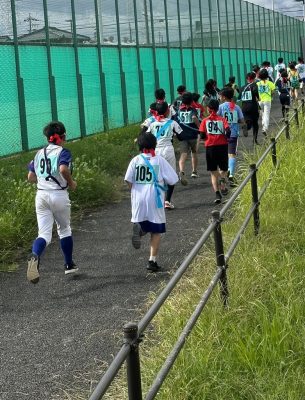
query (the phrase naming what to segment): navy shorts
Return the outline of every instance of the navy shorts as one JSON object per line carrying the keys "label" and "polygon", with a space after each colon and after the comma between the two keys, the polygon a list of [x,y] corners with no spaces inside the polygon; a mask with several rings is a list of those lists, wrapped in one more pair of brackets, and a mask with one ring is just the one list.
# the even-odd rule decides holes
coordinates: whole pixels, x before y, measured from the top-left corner
{"label": "navy shorts", "polygon": [[166,224],[164,223],[159,223],[161,224],[151,222],[149,221],[148,221],[139,222],[139,223],[143,232],[150,233],[160,233],[158,234],[165,233],[166,231]]}
{"label": "navy shorts", "polygon": [[218,146],[207,146],[206,149],[206,154],[207,170],[210,171],[217,171],[219,167],[220,171],[227,171],[228,169],[228,145],[220,145]]}
{"label": "navy shorts", "polygon": [[229,154],[233,154],[236,155],[237,153],[238,137],[232,137],[230,138],[229,139],[228,148],[228,152]]}

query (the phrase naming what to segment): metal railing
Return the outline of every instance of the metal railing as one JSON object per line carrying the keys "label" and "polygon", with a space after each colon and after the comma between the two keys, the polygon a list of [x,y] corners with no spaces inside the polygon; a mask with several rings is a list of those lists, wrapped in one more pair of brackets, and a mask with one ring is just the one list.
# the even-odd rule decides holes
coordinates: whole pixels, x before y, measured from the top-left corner
{"label": "metal railing", "polygon": [[[284,125],[273,138],[256,164],[251,164],[249,173],[228,201],[220,211],[216,210],[212,211],[212,221],[171,279],[139,323],[129,323],[124,326],[124,343],[88,400],[101,400],[125,361],[127,366],[128,395],[130,400],[142,400],[141,376],[139,350],[139,344],[143,338],[143,333],[175,287],[209,237],[213,234],[214,238],[216,261],[217,269],[209,284],[171,351],[147,393],[145,399],[150,400],[154,399],[181,350],[218,282],[220,283],[220,293],[224,307],[228,306],[228,294],[227,277],[228,261],[232,255],[253,215],[254,235],[259,234],[260,220],[259,207],[261,199],[266,191],[281,161],[277,155],[277,142],[285,131],[286,140],[290,140],[290,123],[294,119],[297,126],[299,126],[299,113],[301,109],[303,118],[305,114],[305,102],[302,98],[300,106],[293,109],[292,115],[286,116]],[[252,204],[244,220],[225,255],[221,223],[225,214],[230,208],[249,182],[251,182]],[[274,168],[259,192],[258,188],[257,177],[258,169],[270,153]]]}

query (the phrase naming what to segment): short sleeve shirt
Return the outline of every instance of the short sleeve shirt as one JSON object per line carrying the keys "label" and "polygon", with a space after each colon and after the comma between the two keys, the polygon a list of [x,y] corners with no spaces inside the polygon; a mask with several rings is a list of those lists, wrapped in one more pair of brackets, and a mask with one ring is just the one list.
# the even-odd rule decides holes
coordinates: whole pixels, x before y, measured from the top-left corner
{"label": "short sleeve shirt", "polygon": [[226,129],[228,129],[229,125],[226,119],[220,116],[216,115],[211,115],[201,121],[199,130],[206,135],[205,147],[214,146],[225,145],[229,142],[225,134]]}
{"label": "short sleeve shirt", "polygon": [[157,147],[173,146],[172,145],[172,141],[174,134],[180,134],[182,131],[182,129],[176,121],[171,120],[167,118],[162,119],[162,120],[151,123],[147,130],[147,132],[151,132],[157,139]]}
{"label": "short sleeve shirt", "polygon": [[230,127],[231,131],[231,137],[238,137],[239,135],[239,121],[243,119],[244,119],[244,117],[241,108],[237,105],[235,104],[233,109],[231,109],[230,104],[229,102],[225,102],[219,106],[218,115],[224,117],[227,121]]}
{"label": "short sleeve shirt", "polygon": [[268,80],[262,81],[264,80],[260,80],[257,84],[259,96],[260,101],[265,102],[271,102],[272,98],[272,93],[275,89],[275,84],[272,82]]}

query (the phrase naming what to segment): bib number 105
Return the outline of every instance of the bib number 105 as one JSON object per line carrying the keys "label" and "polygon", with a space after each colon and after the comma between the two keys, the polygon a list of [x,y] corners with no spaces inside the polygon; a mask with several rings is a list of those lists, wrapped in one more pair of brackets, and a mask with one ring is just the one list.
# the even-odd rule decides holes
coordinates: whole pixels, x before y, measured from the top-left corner
{"label": "bib number 105", "polygon": [[153,177],[153,176],[148,166],[142,165],[137,165],[136,168],[136,174],[135,179],[136,183],[146,184],[151,183],[152,183]]}

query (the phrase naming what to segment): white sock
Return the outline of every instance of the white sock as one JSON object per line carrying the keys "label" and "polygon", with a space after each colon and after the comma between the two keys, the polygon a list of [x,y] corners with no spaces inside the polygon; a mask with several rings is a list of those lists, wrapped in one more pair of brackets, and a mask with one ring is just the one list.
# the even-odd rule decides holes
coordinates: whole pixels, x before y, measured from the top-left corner
{"label": "white sock", "polygon": [[149,261],[157,262],[156,261],[156,256],[150,256]]}

